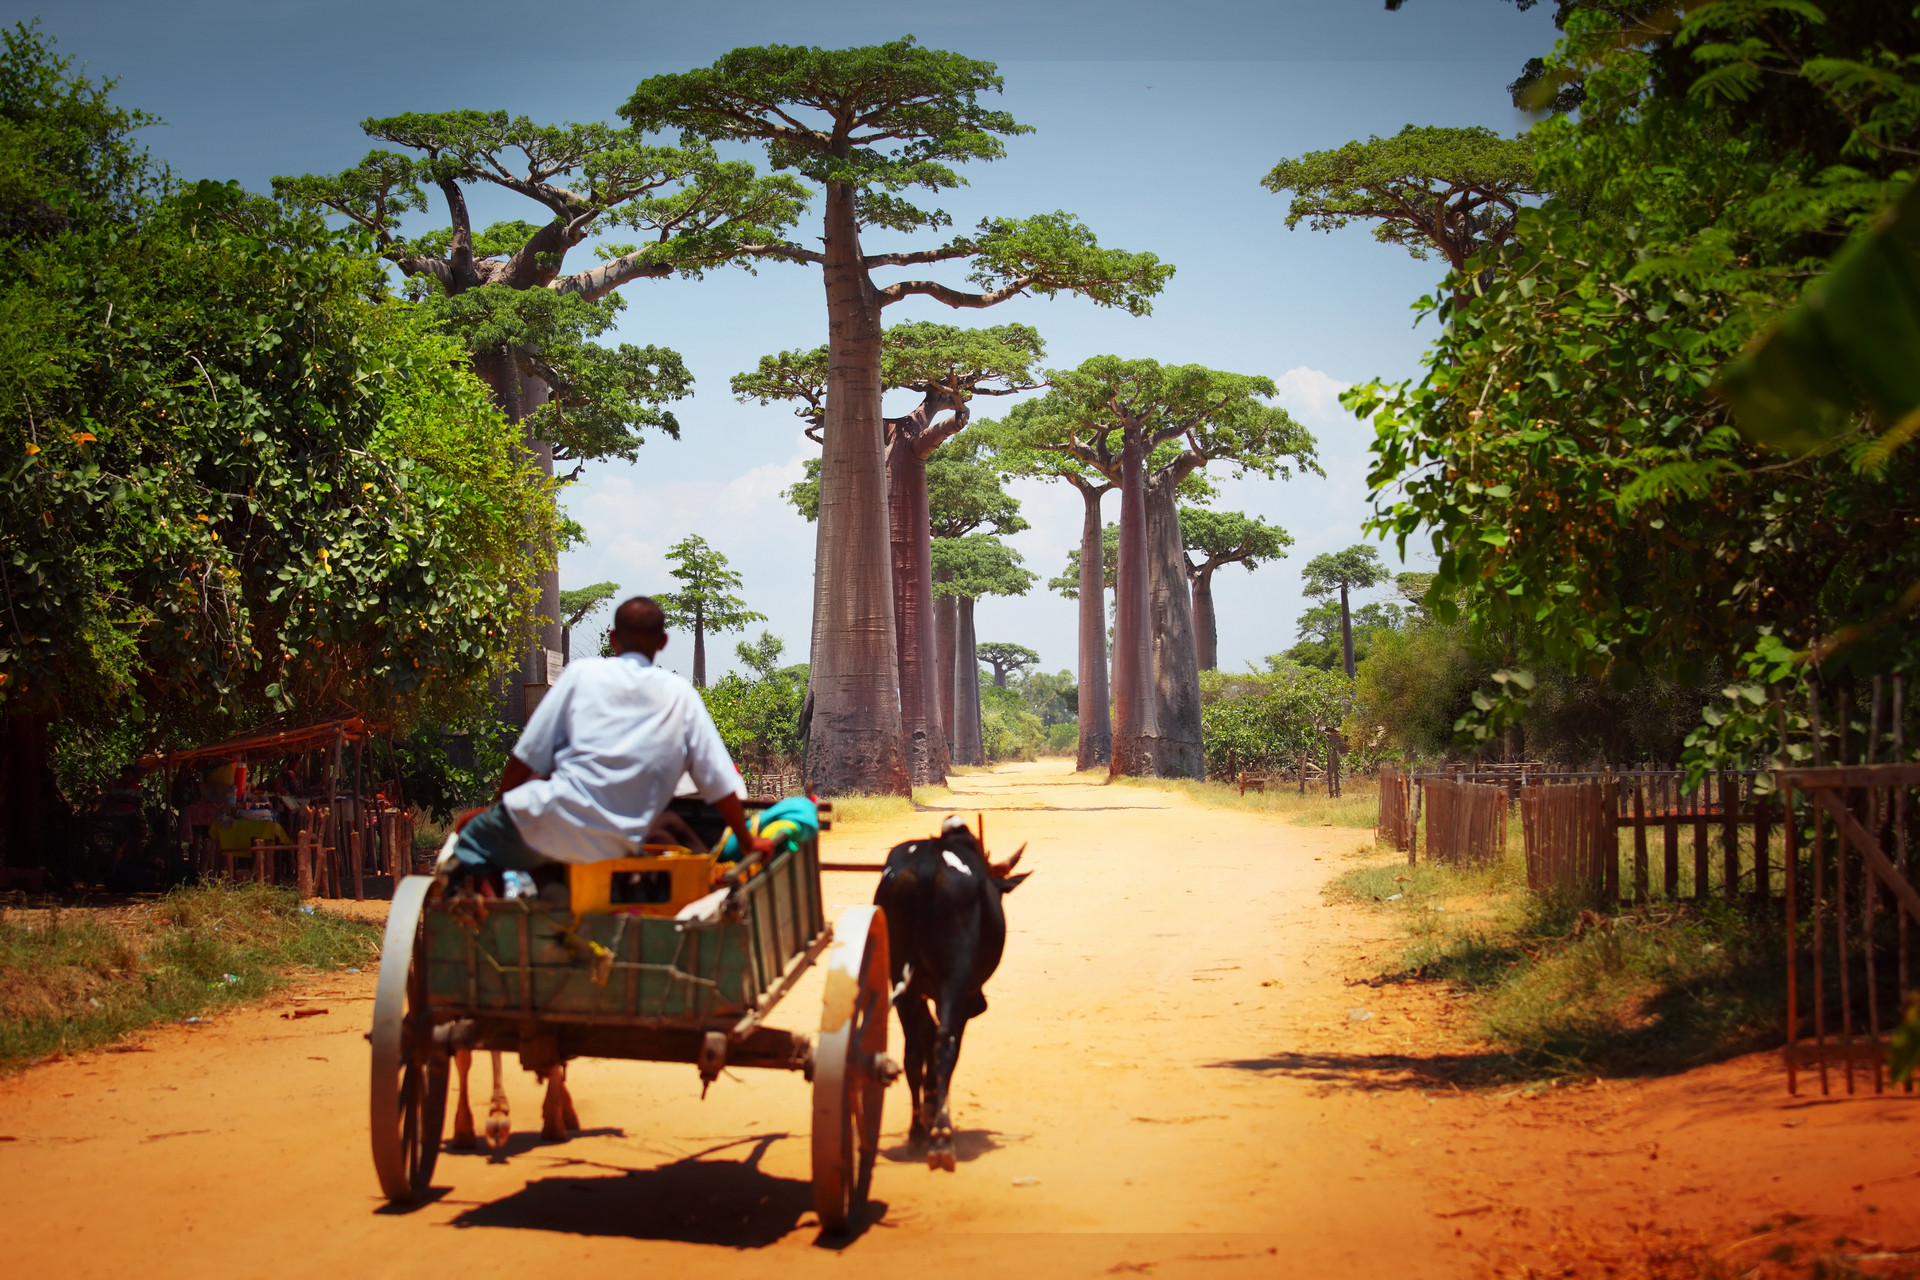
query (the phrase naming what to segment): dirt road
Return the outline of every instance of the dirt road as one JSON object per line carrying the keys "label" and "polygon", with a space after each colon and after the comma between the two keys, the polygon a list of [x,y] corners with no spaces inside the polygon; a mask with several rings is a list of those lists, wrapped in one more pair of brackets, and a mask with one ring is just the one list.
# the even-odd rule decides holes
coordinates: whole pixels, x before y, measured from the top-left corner
{"label": "dirt road", "polygon": [[[445,1194],[409,1214],[382,1208],[367,1152],[365,1042],[373,974],[345,975],[304,988],[328,1013],[291,1021],[291,997],[199,1028],[162,1028],[135,1051],[66,1059],[0,1082],[0,1189],[10,1273],[155,1277],[505,1275],[830,1275],[906,1266],[931,1274],[1425,1276],[1520,1274],[1521,1265],[1644,1268],[1664,1250],[1772,1248],[1788,1236],[1754,1231],[1791,1213],[1827,1252],[1885,1253],[1920,1244],[1920,1168],[1910,1099],[1788,1099],[1771,1061],[1751,1059],[1670,1080],[1500,1096],[1455,1092],[1408,1068],[1459,1051],[1438,994],[1356,984],[1391,944],[1378,917],[1324,902],[1319,889],[1353,857],[1372,856],[1366,833],[1201,808],[1157,790],[1095,786],[1045,762],[956,779],[956,804],[985,811],[990,845],[1002,856],[1024,839],[1035,875],[1007,901],[1012,936],[985,1015],[970,1026],[955,1088],[962,1161],[957,1174],[932,1173],[905,1152],[906,1090],[890,1095],[874,1222],[852,1241],[823,1241],[813,1225],[807,1176],[808,1090],[798,1077],[766,1072],[724,1076],[704,1102],[691,1067],[582,1061],[571,1078],[586,1133],[563,1146],[538,1143],[538,1086],[510,1065],[516,1135],[504,1160],[447,1152],[435,1177]],[[892,842],[932,830],[935,813],[828,836],[833,859],[876,859]],[[793,993],[776,1023],[810,1028],[819,996],[813,981]],[[829,904],[869,901],[872,876],[830,874]]]}

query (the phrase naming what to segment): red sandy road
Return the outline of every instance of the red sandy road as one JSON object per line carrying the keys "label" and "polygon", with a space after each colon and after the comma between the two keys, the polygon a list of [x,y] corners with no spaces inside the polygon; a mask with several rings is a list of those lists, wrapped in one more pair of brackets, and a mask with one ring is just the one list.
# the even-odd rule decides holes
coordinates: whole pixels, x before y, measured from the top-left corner
{"label": "red sandy road", "polygon": [[[722,1080],[705,1103],[689,1067],[586,1061],[573,1074],[587,1135],[555,1147],[518,1135],[504,1164],[449,1152],[440,1164],[444,1197],[408,1215],[382,1212],[368,1159],[365,1119],[367,1000],[372,973],[318,983],[330,1013],[293,1022],[278,1016],[291,1002],[149,1037],[151,1050],[55,1062],[0,1084],[1,1189],[15,1274],[279,1276],[670,1269],[686,1275],[842,1274],[861,1264],[952,1274],[1461,1276],[1571,1259],[1581,1273],[1636,1256],[1665,1232],[1734,1247],[1770,1214],[1812,1215],[1821,1231],[1896,1248],[1920,1244],[1920,1162],[1909,1099],[1788,1100],[1772,1062],[1758,1058],[1643,1086],[1613,1084],[1535,1100],[1438,1093],[1373,1055],[1448,1052],[1444,1002],[1429,994],[1347,985],[1384,945],[1378,917],[1323,905],[1317,889],[1361,843],[1353,831],[1307,830],[1255,815],[1205,810],[1147,789],[1088,787],[1043,764],[958,781],[977,790],[997,853],[1026,838],[1037,874],[1007,903],[1014,932],[985,1017],[970,1027],[958,1079],[956,1118],[966,1133],[960,1172],[934,1175],[899,1153],[876,1173],[877,1222],[843,1248],[820,1248],[806,1183],[807,1088],[796,1076],[746,1071]],[[934,817],[830,836],[832,858],[864,859],[935,821]],[[817,979],[797,989],[775,1022],[804,1028],[817,1016]],[[509,1081],[518,1125],[537,1127],[537,1086],[514,1066]],[[830,875],[830,903],[865,901],[871,877]],[[886,1122],[895,1142],[905,1129],[905,1089],[893,1091]]]}

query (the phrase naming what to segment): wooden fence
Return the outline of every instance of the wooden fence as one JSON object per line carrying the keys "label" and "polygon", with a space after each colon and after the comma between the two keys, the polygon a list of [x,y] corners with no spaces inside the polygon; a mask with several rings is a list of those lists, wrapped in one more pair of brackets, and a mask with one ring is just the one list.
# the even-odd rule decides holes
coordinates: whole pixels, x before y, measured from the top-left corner
{"label": "wooden fence", "polygon": [[1584,901],[1597,900],[1604,891],[1609,853],[1617,865],[1617,839],[1610,788],[1603,783],[1587,781],[1561,785],[1534,785],[1521,788],[1520,801],[1523,840],[1529,889],[1537,893],[1556,893]]}
{"label": "wooden fence", "polygon": [[1396,766],[1383,764],[1378,769],[1380,791],[1379,796],[1378,838],[1385,840],[1396,850],[1412,852],[1416,834],[1412,784],[1407,774]]}
{"label": "wooden fence", "polygon": [[1507,796],[1500,786],[1435,779],[1424,782],[1426,818],[1426,852],[1429,859],[1455,866],[1485,866],[1505,855]]}
{"label": "wooden fence", "polygon": [[[1797,820],[1784,824],[1788,1002],[1786,1062],[1790,1092],[1797,1092],[1799,1069],[1810,1065],[1818,1070],[1822,1094],[1830,1092],[1830,1066],[1840,1066],[1847,1094],[1855,1091],[1856,1073],[1871,1081],[1875,1093],[1884,1090],[1887,1038],[1912,994],[1912,932],[1920,922],[1920,893],[1915,890],[1908,829],[1909,790],[1920,785],[1920,764],[1896,764],[1782,769],[1777,776],[1786,808]],[[1799,864],[1804,852],[1810,865],[1804,885]],[[1804,936],[1797,926],[1803,917],[1810,925]],[[1811,849],[1800,847],[1805,827]]]}

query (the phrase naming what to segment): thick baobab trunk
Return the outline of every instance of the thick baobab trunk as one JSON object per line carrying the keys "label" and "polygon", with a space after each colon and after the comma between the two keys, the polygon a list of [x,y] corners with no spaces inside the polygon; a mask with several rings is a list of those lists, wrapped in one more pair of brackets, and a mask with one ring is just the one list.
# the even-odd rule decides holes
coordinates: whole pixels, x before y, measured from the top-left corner
{"label": "thick baobab trunk", "polygon": [[936,665],[930,518],[925,463],[930,453],[964,425],[967,415],[962,407],[935,424],[934,417],[947,406],[931,396],[910,415],[889,421],[892,437],[886,456],[891,553],[902,731],[909,777],[915,786],[943,782],[950,756],[939,708],[939,681]]}
{"label": "thick baobab trunk", "polygon": [[[556,547],[528,547],[542,567],[538,572],[536,620],[529,646],[520,653],[516,668],[505,676],[503,713],[512,725],[526,722],[525,685],[550,683],[559,672],[548,673],[547,653],[562,648]],[[475,370],[491,390],[496,404],[511,423],[521,424],[537,409],[547,403],[550,391],[543,379],[522,373],[512,351],[502,348],[483,354],[474,361]],[[543,476],[550,481],[554,474],[553,445],[534,437],[523,426],[522,447]]]}
{"label": "thick baobab trunk", "polygon": [[1153,691],[1158,731],[1154,761],[1157,776],[1203,778],[1205,773],[1199,682],[1199,658],[1187,571],[1188,563],[1178,523],[1175,492],[1180,477],[1170,473],[1154,478],[1146,490],[1150,606],[1152,623]]}
{"label": "thick baobab trunk", "polygon": [[956,650],[954,673],[955,727],[954,761],[958,764],[977,766],[985,764],[982,740],[978,663],[974,622],[974,599],[960,596],[957,601]]}
{"label": "thick baobab trunk", "polygon": [[696,689],[706,688],[706,649],[704,637],[704,623],[703,610],[696,605],[694,618],[693,663],[692,683]]}
{"label": "thick baobab trunk", "polygon": [[[955,711],[954,676],[957,655],[958,604],[955,596],[938,594],[935,598],[935,661],[937,681],[937,709],[951,760],[954,747]],[[941,581],[949,581],[952,575],[950,571],[942,575]]]}
{"label": "thick baobab trunk", "polygon": [[1149,567],[1144,444],[1137,428],[1128,427],[1122,452],[1120,531],[1116,588],[1114,655],[1115,717],[1111,775],[1152,776],[1155,766],[1155,743],[1158,733],[1152,674]]}
{"label": "thick baobab trunk", "polygon": [[1079,587],[1078,704],[1079,738],[1075,768],[1085,770],[1111,764],[1113,745],[1106,636],[1106,601],[1101,500],[1110,487],[1077,483],[1084,505]]}
{"label": "thick baobab trunk", "polygon": [[1192,607],[1197,634],[1200,670],[1218,670],[1217,621],[1211,588],[1215,567],[1209,564],[1191,572],[1192,596]]}
{"label": "thick baobab trunk", "polygon": [[1340,608],[1344,671],[1349,680],[1354,677],[1356,667],[1354,655],[1347,583],[1340,584]]}
{"label": "thick baobab trunk", "polygon": [[809,659],[812,713],[804,768],[810,790],[821,795],[876,793],[911,794],[902,751],[897,651],[895,643],[881,403],[881,306],[861,257],[852,188],[829,182],[826,199],[825,283],[829,322],[829,354],[815,567],[814,647]]}

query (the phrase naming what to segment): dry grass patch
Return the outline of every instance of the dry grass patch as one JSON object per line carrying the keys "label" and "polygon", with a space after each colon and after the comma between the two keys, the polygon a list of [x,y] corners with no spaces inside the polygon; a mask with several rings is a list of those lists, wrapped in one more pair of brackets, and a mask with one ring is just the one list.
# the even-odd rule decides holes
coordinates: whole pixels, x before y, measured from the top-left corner
{"label": "dry grass patch", "polygon": [[299,971],[377,964],[380,930],[373,924],[302,906],[292,890],[247,885],[181,888],[146,906],[110,909],[0,910],[0,1069],[16,1068],[52,1054],[102,1046],[151,1025],[259,998]]}
{"label": "dry grass patch", "polygon": [[[1329,799],[1322,783],[1317,790],[1311,783],[1305,796],[1298,793],[1297,783],[1277,782],[1264,791],[1249,791],[1241,795],[1237,784],[1186,779],[1118,777],[1110,779],[1111,784],[1177,792],[1206,807],[1286,816],[1296,825],[1373,829],[1378,819],[1378,784],[1376,779],[1357,777],[1343,782],[1343,796]],[[1075,775],[1083,778],[1093,771]]]}

